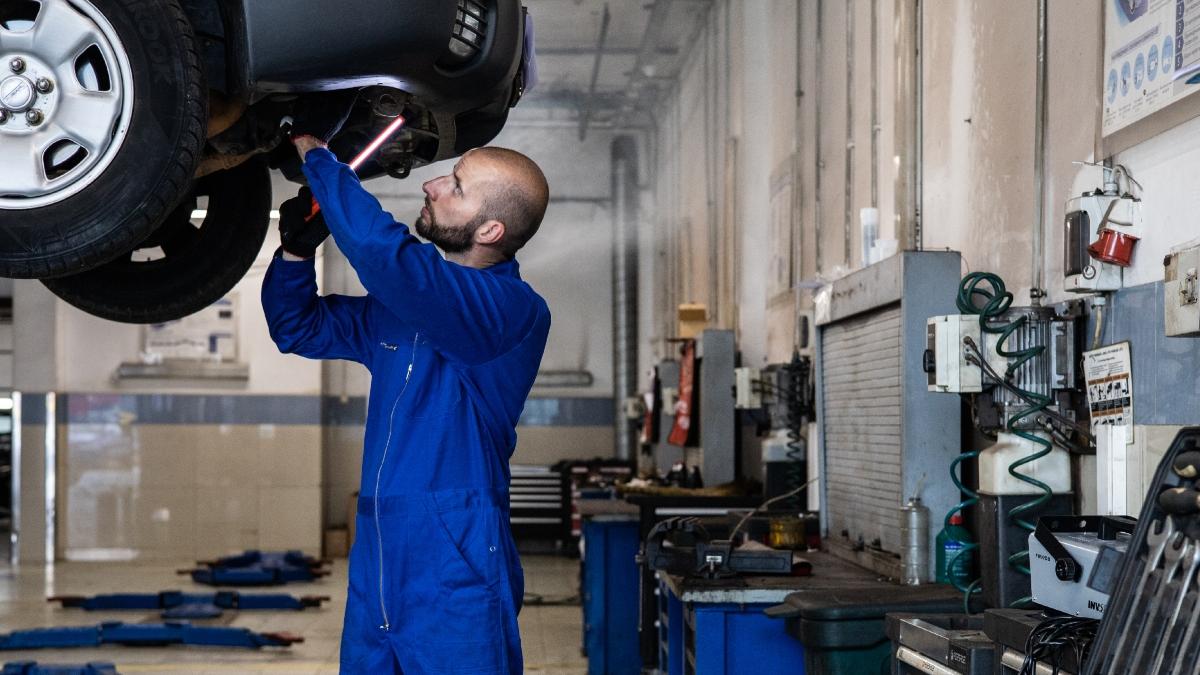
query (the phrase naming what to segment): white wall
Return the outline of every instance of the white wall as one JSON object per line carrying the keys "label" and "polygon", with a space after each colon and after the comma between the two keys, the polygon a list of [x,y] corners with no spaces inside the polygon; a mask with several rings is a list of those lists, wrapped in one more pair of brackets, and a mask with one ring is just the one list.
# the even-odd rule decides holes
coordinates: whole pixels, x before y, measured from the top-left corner
{"label": "white wall", "polygon": [[[662,355],[670,352],[661,341],[673,331],[674,306],[680,302],[720,303],[725,289],[711,287],[710,280],[720,277],[718,261],[733,254],[738,262],[736,328],[748,363],[782,360],[790,354],[795,307],[808,305],[808,298],[769,297],[767,278],[770,257],[788,243],[773,240],[768,226],[771,176],[794,162],[797,197],[792,232],[797,278],[833,278],[861,265],[858,209],[872,204],[870,144],[874,133],[879,147],[875,204],[881,209],[881,238],[895,237],[894,183],[898,170],[894,140],[896,77],[895,3],[884,0],[795,4],[765,0],[753,3],[715,2],[676,84],[653,110],[658,123],[654,138],[654,236],[643,238],[643,246],[660,265],[646,274],[655,280],[643,301],[653,303],[654,330],[643,332],[644,344]],[[963,253],[964,269],[1001,273],[1018,304],[1028,303],[1034,268],[1035,128],[1037,23],[1035,0],[998,3],[987,0],[959,0],[923,6],[923,246],[929,249],[951,248]],[[1043,230],[1044,286],[1052,301],[1063,300],[1062,225],[1067,198],[1100,185],[1100,170],[1071,163],[1097,160],[1102,6],[1085,3],[1050,3]],[[1200,205],[1191,178],[1200,159],[1195,119],[1114,156],[1145,186],[1143,211],[1149,230],[1126,274],[1126,286],[1161,280],[1161,257],[1172,246],[1200,235],[1190,216]],[[722,218],[730,198],[721,188],[721,175],[732,165],[736,173],[732,223]],[[877,60],[873,77],[870,46],[872,7],[876,13]],[[735,229],[733,251],[711,236],[730,225]],[[878,128],[871,128],[872,81],[876,84]],[[846,170],[848,139],[853,145],[848,204]],[[847,205],[850,212],[850,258],[845,256]],[[847,104],[853,105],[853,131],[847,139]],[[723,150],[731,142],[738,148],[732,163]],[[730,98],[712,101],[711,94],[729,89]],[[847,99],[847,75],[854,77],[852,99]],[[795,46],[799,45],[801,74],[797,81]]]}
{"label": "white wall", "polygon": [[1133,266],[1125,272],[1125,285],[1129,286],[1163,280],[1162,259],[1173,245],[1194,241],[1200,236],[1200,226],[1195,217],[1200,211],[1200,192],[1197,188],[1196,176],[1200,170],[1200,117],[1185,123],[1115,156],[1115,162],[1123,164],[1145,188],[1143,211],[1147,234],[1136,250]]}
{"label": "white wall", "polygon": [[[710,233],[729,224],[720,218],[725,197],[710,178],[731,166],[726,156],[712,150],[733,139],[737,144],[735,213],[739,344],[750,362],[783,360],[790,356],[797,308],[809,305],[808,293],[772,298],[768,290],[771,256],[788,247],[767,228],[771,179],[794,162],[796,197],[791,231],[798,279],[832,278],[861,265],[857,210],[872,203],[870,142],[874,133],[879,145],[877,196],[883,238],[895,236],[895,189],[900,164],[894,144],[897,82],[895,16],[899,1],[748,2],[716,1],[678,81],[655,107],[655,236],[642,242],[661,264],[649,273],[656,283],[645,299],[656,308],[655,330],[643,333],[644,344],[666,354],[660,339],[670,334],[674,304],[683,301],[710,302],[724,291],[704,285],[715,273],[714,261],[729,253],[710,240]],[[928,249],[949,248],[963,252],[964,270],[1000,273],[1019,305],[1029,303],[1036,264],[1051,302],[1064,301],[1062,225],[1066,199],[1100,185],[1100,170],[1071,162],[1105,160],[1098,132],[1101,90],[1102,4],[1049,2],[1047,112],[1042,183],[1035,176],[1037,1],[950,0],[922,5],[923,246]],[[1195,119],[1112,156],[1142,183],[1147,233],[1125,275],[1126,287],[1162,280],[1162,257],[1172,246],[1200,237],[1194,215],[1200,208],[1194,177],[1200,172],[1200,119]],[[1042,259],[1033,260],[1037,191],[1044,190]],[[721,124],[724,102],[714,105],[705,95],[730,87],[729,125]],[[876,13],[877,73],[871,77],[871,10]],[[877,85],[879,127],[870,126],[872,81]],[[847,203],[847,143],[852,144]],[[853,76],[852,93],[847,98],[847,75]],[[793,48],[799,46],[799,78]],[[1175,341],[1178,350],[1193,343]]]}
{"label": "white wall", "polygon": [[[961,251],[969,269],[999,272],[1017,296],[1016,304],[1027,304],[1033,263],[1031,254],[1035,215],[1034,143],[1036,28],[1036,3],[1032,0],[1000,4],[977,0],[927,6],[925,16],[925,94],[924,243],[927,248],[949,247]],[[1052,302],[1073,297],[1063,291],[1062,228],[1066,200],[1101,185],[1100,169],[1074,165],[1073,161],[1098,161],[1097,148],[1100,77],[1101,6],[1084,3],[1050,3],[1045,176],[1044,253],[1045,286]],[[1193,178],[1200,165],[1200,120],[1192,120],[1113,156],[1113,162],[1125,165],[1145,188],[1143,210],[1148,233],[1136,250],[1133,266],[1124,273],[1126,287],[1162,280],[1162,258],[1172,246],[1200,236],[1200,229],[1191,217],[1200,205]]]}

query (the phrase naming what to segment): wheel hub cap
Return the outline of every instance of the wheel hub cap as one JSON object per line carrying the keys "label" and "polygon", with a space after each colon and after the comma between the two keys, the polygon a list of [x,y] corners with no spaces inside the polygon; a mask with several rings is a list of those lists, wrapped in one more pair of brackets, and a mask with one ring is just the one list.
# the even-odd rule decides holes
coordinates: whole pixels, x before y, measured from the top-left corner
{"label": "wheel hub cap", "polygon": [[36,97],[36,90],[33,82],[22,76],[11,76],[0,82],[0,105],[11,112],[22,113],[31,107]]}
{"label": "wheel hub cap", "polygon": [[37,14],[32,19],[0,25],[0,111],[5,118],[0,125],[0,210],[41,208],[69,198],[88,187],[111,165],[129,130],[132,116],[132,67],[114,27],[89,0],[37,0]]}

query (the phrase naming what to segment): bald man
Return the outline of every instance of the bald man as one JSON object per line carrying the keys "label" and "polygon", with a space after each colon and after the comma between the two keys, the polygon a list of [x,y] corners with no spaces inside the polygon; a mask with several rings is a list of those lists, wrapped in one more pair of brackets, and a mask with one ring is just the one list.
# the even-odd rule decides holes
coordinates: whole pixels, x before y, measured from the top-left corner
{"label": "bald man", "polygon": [[[523,597],[523,576],[508,521],[509,459],[517,442],[515,428],[542,358],[551,320],[546,302],[520,277],[515,255],[537,231],[549,199],[546,178],[534,162],[516,151],[487,147],[465,153],[449,174],[429,181],[415,231],[432,244],[421,243],[404,224],[396,222],[317,138],[295,139],[311,190],[280,205],[281,247],[267,273],[261,295],[271,335],[282,352],[320,359],[347,359],[366,365],[372,376],[366,423],[356,537],[350,555],[349,591],[341,645],[342,673],[521,673],[522,659],[517,620]],[[312,259],[326,227],[368,291],[365,297],[318,296]],[[311,197],[319,203],[322,215],[311,217]]]}

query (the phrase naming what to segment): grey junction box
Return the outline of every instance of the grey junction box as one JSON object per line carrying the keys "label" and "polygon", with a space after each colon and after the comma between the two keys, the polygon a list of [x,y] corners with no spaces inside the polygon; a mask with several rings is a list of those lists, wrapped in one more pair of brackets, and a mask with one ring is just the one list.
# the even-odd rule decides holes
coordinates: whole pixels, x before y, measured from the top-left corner
{"label": "grey junction box", "polygon": [[1165,334],[1171,337],[1194,336],[1200,335],[1200,246],[1197,246],[1172,253],[1165,259],[1164,296]]}

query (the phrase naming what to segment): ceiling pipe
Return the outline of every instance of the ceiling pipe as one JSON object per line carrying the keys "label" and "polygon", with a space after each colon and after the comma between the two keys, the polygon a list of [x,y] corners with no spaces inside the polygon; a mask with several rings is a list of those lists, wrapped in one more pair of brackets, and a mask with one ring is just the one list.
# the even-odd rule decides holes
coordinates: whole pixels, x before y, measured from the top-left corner
{"label": "ceiling pipe", "polygon": [[[796,241],[790,254],[794,257],[794,271],[792,280],[803,278],[808,271],[805,262],[807,249],[805,233],[806,228],[801,225],[806,222],[803,211],[806,207],[806,196],[804,190],[804,176],[801,151],[806,141],[803,134],[805,126],[804,108],[806,104],[805,98],[804,59],[805,31],[804,14],[807,8],[797,4],[795,29],[796,43],[795,86],[795,142],[793,148],[792,166],[794,187],[792,204],[794,213],[799,215],[792,221],[802,224],[792,229],[796,234]],[[795,293],[798,304],[800,293]]]}
{"label": "ceiling pipe", "polygon": [[923,246],[922,219],[922,119],[923,110],[922,87],[922,5],[920,0],[896,0],[894,30],[896,75],[894,139],[897,168],[894,183],[896,238],[904,250],[921,250]]}
{"label": "ceiling pipe", "polygon": [[692,24],[683,26],[687,31],[682,33],[680,45],[662,45],[661,41],[668,26],[679,30],[680,22],[671,23],[670,18],[671,9],[677,3],[685,0],[654,0],[648,7],[649,12],[633,68],[629,71],[629,77],[625,91],[630,103],[649,108],[659,101],[648,100],[641,90],[641,85],[646,82],[655,83],[675,82],[677,73],[673,72],[659,72],[657,59],[668,55],[677,61],[687,55],[695,45],[699,35],[705,25],[708,11],[711,7],[713,0],[686,0],[689,7],[684,18]]}
{"label": "ceiling pipe", "polygon": [[878,188],[879,184],[879,137],[881,130],[879,119],[879,96],[878,87],[879,81],[878,64],[879,58],[878,51],[879,43],[878,18],[879,0],[871,0],[870,29],[871,36],[870,41],[871,51],[870,76],[871,98],[870,107],[871,158],[870,177],[870,207],[879,208]]}
{"label": "ceiling pipe", "polygon": [[855,3],[845,3],[845,24],[846,38],[845,71],[846,129],[844,156],[844,177],[843,242],[844,248],[843,253],[844,263],[849,270],[857,267],[852,255],[853,206],[855,170],[855,94],[854,90],[855,48]]}
{"label": "ceiling pipe", "polygon": [[600,30],[595,53],[589,88],[581,114],[579,126],[579,135],[580,141],[585,140],[588,127],[593,109],[593,104],[597,86],[599,73],[609,29],[611,17],[607,2],[603,8]]}
{"label": "ceiling pipe", "polygon": [[636,395],[637,383],[636,378],[638,359],[638,243],[637,239],[639,210],[637,145],[632,136],[620,136],[613,140],[611,150],[611,181],[613,232],[612,276],[613,314],[613,385],[615,457],[621,460],[633,459],[634,430],[625,414],[625,401]]}
{"label": "ceiling pipe", "polygon": [[824,80],[822,73],[824,65],[823,48],[823,34],[824,4],[823,0],[816,0],[815,8],[816,16],[815,23],[814,58],[815,65],[813,90],[817,96],[814,111],[814,156],[814,241],[815,267],[814,274],[818,276],[822,273],[824,261],[822,178],[823,171],[821,98],[824,92]]}
{"label": "ceiling pipe", "polygon": [[1040,306],[1041,300],[1045,295],[1045,257],[1044,253],[1045,221],[1045,168],[1046,130],[1048,111],[1047,99],[1048,77],[1047,49],[1048,17],[1048,9],[1047,0],[1037,0],[1037,47],[1035,143],[1034,154],[1034,178],[1035,184],[1034,215],[1032,239],[1032,279],[1030,293],[1030,301],[1033,306]]}

